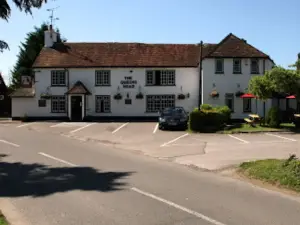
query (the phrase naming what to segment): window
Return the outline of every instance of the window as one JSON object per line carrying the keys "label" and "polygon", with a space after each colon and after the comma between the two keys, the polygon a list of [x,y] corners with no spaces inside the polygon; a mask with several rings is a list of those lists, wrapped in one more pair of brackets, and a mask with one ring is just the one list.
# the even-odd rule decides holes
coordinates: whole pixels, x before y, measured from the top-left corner
{"label": "window", "polygon": [[52,96],[51,101],[51,112],[54,113],[65,113],[66,111],[66,100],[65,96]]}
{"label": "window", "polygon": [[98,86],[110,86],[110,71],[108,70],[103,70],[99,71],[96,71],[95,74],[95,85]]}
{"label": "window", "polygon": [[241,59],[233,59],[233,73],[236,74],[241,74],[242,70],[241,72]]}
{"label": "window", "polygon": [[53,70],[55,71],[51,71],[51,85],[54,86],[65,86],[66,84],[66,80],[65,71],[63,70]]}
{"label": "window", "polygon": [[132,104],[132,100],[130,99],[125,99],[125,104],[130,104],[128,105]]}
{"label": "window", "polygon": [[41,99],[39,100],[38,101],[38,106],[41,107],[46,107],[46,100],[42,99]]}
{"label": "window", "polygon": [[243,101],[243,112],[251,112],[251,99],[249,98],[244,98]]}
{"label": "window", "polygon": [[174,107],[175,105],[175,95],[147,95],[146,98],[146,111],[149,112],[157,112],[162,110],[168,107]]}
{"label": "window", "polygon": [[226,93],[228,94],[225,94],[225,105],[229,107],[230,110],[231,108],[231,111],[234,111],[234,94],[230,93]]}
{"label": "window", "polygon": [[176,82],[175,81],[175,70],[150,70],[146,71],[146,85],[161,86],[174,86]]}
{"label": "window", "polygon": [[215,64],[215,73],[219,74],[223,74],[224,72],[224,60],[222,59],[216,59]]}
{"label": "window", "polygon": [[111,103],[110,96],[108,95],[97,95],[96,98],[96,103],[95,110],[96,108],[96,113],[110,113],[111,109],[110,107],[111,107],[110,101]]}
{"label": "window", "polygon": [[259,63],[258,59],[251,59],[251,74],[259,74]]}

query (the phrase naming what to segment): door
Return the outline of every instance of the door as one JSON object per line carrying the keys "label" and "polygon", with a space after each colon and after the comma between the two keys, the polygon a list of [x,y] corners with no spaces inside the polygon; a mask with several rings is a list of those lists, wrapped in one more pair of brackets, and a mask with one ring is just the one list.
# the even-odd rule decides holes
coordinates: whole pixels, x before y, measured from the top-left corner
{"label": "door", "polygon": [[82,101],[82,96],[71,96],[71,120],[74,121],[81,121],[82,119],[82,106],[83,108]]}

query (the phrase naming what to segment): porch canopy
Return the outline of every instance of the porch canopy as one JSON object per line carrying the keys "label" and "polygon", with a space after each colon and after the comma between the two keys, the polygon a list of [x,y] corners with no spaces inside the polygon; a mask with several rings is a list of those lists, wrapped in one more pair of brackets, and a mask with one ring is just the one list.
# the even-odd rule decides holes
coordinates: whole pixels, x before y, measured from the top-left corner
{"label": "porch canopy", "polygon": [[250,93],[246,93],[242,95],[241,94],[240,98],[255,98],[257,97]]}
{"label": "porch canopy", "polygon": [[79,94],[90,95],[91,93],[85,86],[81,81],[77,81],[66,93],[67,94]]}
{"label": "porch canopy", "polygon": [[296,96],[295,95],[291,95],[286,97],[288,99],[296,99]]}

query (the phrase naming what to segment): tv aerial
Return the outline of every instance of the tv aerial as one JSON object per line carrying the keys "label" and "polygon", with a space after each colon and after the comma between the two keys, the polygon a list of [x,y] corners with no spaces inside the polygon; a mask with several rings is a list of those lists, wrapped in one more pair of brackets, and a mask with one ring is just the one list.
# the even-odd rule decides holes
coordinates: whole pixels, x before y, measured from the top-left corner
{"label": "tv aerial", "polygon": [[60,6],[54,8],[50,8],[46,10],[49,12],[50,12],[50,16],[49,17],[50,21],[50,25],[53,26],[54,22],[58,20],[59,20],[59,18],[54,16],[54,11],[58,9],[59,7]]}

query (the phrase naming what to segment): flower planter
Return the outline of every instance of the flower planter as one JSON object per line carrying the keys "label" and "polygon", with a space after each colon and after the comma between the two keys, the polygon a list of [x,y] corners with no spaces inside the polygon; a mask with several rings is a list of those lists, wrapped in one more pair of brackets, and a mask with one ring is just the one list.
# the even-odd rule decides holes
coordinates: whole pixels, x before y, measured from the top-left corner
{"label": "flower planter", "polygon": [[45,99],[46,100],[51,99],[51,96],[49,95],[41,95],[41,99]]}
{"label": "flower planter", "polygon": [[185,95],[183,94],[179,94],[177,98],[181,100],[185,99]]}
{"label": "flower planter", "polygon": [[211,92],[210,96],[213,98],[218,98],[219,97],[219,93],[216,91],[212,91],[214,92]]}
{"label": "flower planter", "polygon": [[114,97],[115,100],[121,100],[122,99],[122,95],[120,94],[116,94]]}
{"label": "flower planter", "polygon": [[240,91],[239,91],[235,93],[235,96],[238,97],[242,96],[244,93]]}
{"label": "flower planter", "polygon": [[136,99],[143,99],[144,97],[142,93],[140,93],[136,95]]}

